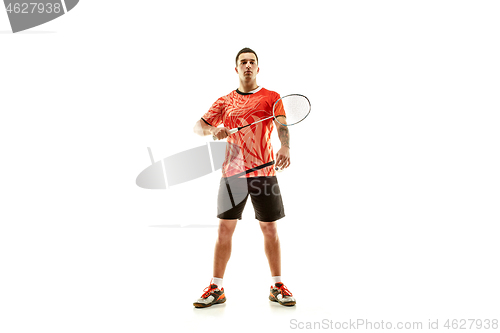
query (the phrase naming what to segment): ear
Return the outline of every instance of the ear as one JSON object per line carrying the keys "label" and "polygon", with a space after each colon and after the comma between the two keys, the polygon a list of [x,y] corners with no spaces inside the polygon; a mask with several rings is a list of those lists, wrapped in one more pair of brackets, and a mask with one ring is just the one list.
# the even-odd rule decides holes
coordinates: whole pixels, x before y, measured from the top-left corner
{"label": "ear", "polygon": [[240,74],[238,72],[238,68],[236,66],[235,69],[236,73]]}

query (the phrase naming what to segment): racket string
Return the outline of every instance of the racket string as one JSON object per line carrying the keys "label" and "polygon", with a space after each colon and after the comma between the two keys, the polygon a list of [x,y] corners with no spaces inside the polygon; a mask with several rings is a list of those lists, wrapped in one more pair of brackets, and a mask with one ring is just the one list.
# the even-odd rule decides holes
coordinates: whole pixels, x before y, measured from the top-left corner
{"label": "racket string", "polygon": [[[275,114],[277,117],[283,113],[286,120],[286,124],[282,124],[289,126],[297,123],[303,120],[309,114],[310,110],[310,103],[308,99],[304,96],[300,95],[289,95],[281,98],[282,106],[282,110],[280,106]],[[279,118],[277,118],[278,123],[279,122]]]}

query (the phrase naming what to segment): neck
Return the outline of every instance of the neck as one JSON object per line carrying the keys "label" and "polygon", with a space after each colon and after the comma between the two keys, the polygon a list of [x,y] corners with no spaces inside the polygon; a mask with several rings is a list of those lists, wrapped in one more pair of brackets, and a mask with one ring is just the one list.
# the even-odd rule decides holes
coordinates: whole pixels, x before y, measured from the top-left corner
{"label": "neck", "polygon": [[244,93],[247,93],[254,90],[258,88],[258,86],[255,79],[254,81],[246,82],[240,81],[239,90],[240,91]]}

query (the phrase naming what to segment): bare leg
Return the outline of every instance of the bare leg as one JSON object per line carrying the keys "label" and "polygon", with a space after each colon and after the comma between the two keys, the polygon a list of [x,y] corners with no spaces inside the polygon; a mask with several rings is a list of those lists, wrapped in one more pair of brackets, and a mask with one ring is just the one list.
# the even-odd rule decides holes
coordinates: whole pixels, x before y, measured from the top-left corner
{"label": "bare leg", "polygon": [[226,220],[220,219],[219,224],[218,232],[218,236],[215,247],[214,256],[213,277],[223,278],[225,270],[231,254],[232,236],[234,232],[236,226],[237,220]]}
{"label": "bare leg", "polygon": [[271,276],[281,276],[281,258],[280,243],[277,231],[277,225],[276,221],[274,222],[259,222],[262,231],[264,236],[264,241],[265,251],[269,264],[271,272]]}

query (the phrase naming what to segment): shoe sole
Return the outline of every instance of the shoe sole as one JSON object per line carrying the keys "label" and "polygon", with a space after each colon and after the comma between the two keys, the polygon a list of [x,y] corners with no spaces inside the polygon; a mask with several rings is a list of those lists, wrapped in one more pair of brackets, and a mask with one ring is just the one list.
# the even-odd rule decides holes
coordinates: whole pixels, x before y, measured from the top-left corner
{"label": "shoe sole", "polygon": [[225,297],[221,300],[218,300],[214,302],[207,304],[197,303],[193,303],[193,305],[197,308],[204,308],[209,307],[213,305],[225,303],[226,302],[226,298]]}
{"label": "shoe sole", "polygon": [[271,301],[279,303],[280,305],[287,306],[293,306],[297,303],[295,302],[289,302],[285,303],[279,302],[276,298],[269,296],[269,300],[271,300]]}

